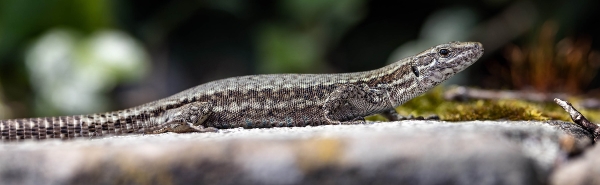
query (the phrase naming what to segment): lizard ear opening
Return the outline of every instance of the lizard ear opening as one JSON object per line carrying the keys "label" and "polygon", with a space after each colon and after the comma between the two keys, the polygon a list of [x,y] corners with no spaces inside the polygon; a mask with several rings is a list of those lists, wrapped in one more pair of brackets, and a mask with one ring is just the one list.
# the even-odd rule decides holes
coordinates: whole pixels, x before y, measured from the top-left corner
{"label": "lizard ear opening", "polygon": [[412,72],[417,76],[415,77],[419,77],[419,72],[417,67],[415,66],[411,66]]}

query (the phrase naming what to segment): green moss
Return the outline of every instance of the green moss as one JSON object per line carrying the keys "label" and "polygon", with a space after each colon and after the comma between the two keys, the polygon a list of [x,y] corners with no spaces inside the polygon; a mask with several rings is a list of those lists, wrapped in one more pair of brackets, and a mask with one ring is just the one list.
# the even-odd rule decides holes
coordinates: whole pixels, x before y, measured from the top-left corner
{"label": "green moss", "polygon": [[[489,120],[537,120],[541,121],[548,120],[558,120],[571,121],[569,116],[564,110],[554,103],[534,103],[521,100],[475,100],[463,102],[452,101],[448,101],[443,98],[444,88],[438,87],[425,94],[415,98],[396,108],[398,113],[405,116],[411,115],[416,116],[428,116],[434,114],[439,116],[442,120],[449,121]],[[587,110],[576,107],[589,119],[594,122],[600,121],[600,110]],[[367,118],[367,120],[376,121],[383,121],[387,120],[383,116],[375,115]],[[576,102],[576,99],[570,101]]]}
{"label": "green moss", "polygon": [[388,121],[385,117],[379,114],[376,114],[371,116],[365,117],[366,120],[373,121]]}
{"label": "green moss", "polygon": [[402,115],[427,116],[434,114],[439,115],[439,112],[443,112],[441,105],[442,105],[448,102],[443,99],[443,87],[436,87],[428,92],[411,100],[396,108],[397,112]]}
{"label": "green moss", "polygon": [[491,100],[478,100],[465,103],[445,103],[440,106],[444,107],[444,111],[439,112],[441,119],[449,121],[485,120],[538,120],[542,121],[550,119],[543,114],[536,105],[518,100],[501,100],[497,101]]}

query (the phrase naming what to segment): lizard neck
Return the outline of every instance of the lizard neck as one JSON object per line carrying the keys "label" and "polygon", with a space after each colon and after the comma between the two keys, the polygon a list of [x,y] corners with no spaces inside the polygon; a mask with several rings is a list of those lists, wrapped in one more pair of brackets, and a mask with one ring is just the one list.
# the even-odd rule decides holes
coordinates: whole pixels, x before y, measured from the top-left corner
{"label": "lizard neck", "polygon": [[387,90],[389,94],[391,99],[391,103],[394,107],[400,105],[426,91],[430,89],[421,85],[419,79],[411,70],[410,57],[369,72],[370,79],[376,79],[368,85],[371,87],[379,88]]}

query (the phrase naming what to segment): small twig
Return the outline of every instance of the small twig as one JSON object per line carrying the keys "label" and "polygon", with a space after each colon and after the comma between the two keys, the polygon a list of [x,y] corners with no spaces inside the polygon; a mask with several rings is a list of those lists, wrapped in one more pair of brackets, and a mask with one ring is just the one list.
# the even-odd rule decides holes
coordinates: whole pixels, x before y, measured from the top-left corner
{"label": "small twig", "polygon": [[566,111],[570,116],[574,123],[578,124],[586,130],[593,134],[594,138],[594,142],[597,142],[600,138],[600,127],[597,125],[591,122],[586,118],[578,111],[568,102],[557,98],[553,100]]}

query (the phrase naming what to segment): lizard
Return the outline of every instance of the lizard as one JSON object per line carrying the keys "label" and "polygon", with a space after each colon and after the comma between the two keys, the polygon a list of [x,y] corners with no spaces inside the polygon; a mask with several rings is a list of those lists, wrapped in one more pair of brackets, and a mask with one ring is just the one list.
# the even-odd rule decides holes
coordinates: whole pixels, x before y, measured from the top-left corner
{"label": "lizard", "polygon": [[49,138],[69,139],[86,137],[90,138],[108,135],[176,133],[197,132],[213,132],[219,129],[238,128],[300,127],[305,126],[352,124],[365,123],[364,117],[378,113],[396,113],[394,108],[425,92],[463,70],[475,62],[483,55],[484,49],[480,42],[460,42],[454,41],[432,47],[422,52],[377,69],[360,72],[325,74],[267,74],[232,77],[205,83],[165,98],[130,108],[111,112],[81,115],[0,120],[0,136],[3,141],[39,140]]}

